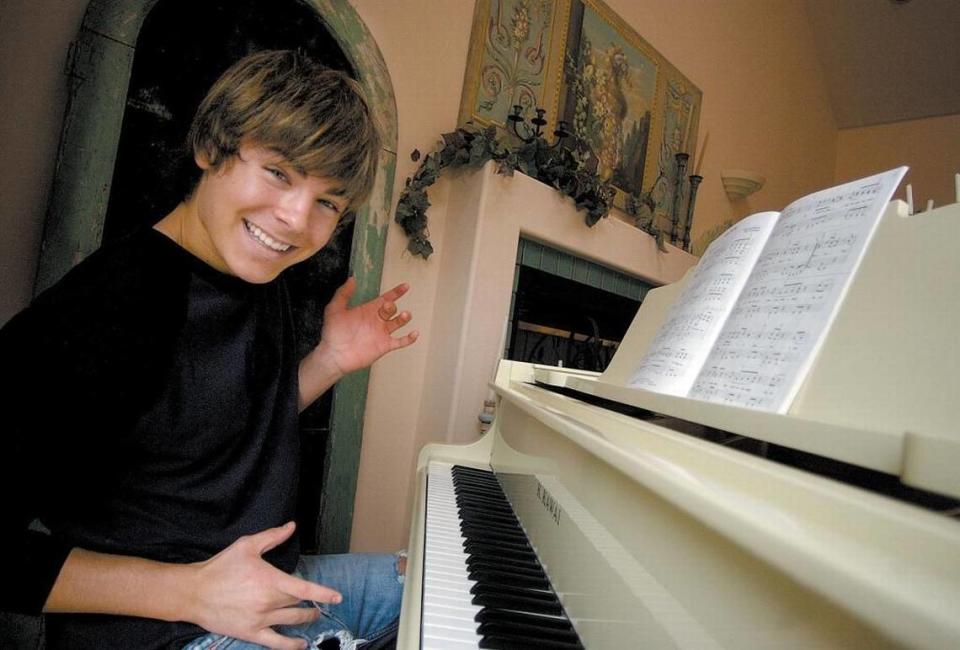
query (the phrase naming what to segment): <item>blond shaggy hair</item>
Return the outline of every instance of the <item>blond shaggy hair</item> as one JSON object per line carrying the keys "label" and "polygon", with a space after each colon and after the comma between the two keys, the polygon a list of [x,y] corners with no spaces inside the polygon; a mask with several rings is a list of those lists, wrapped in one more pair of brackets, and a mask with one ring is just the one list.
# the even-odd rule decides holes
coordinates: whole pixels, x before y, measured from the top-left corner
{"label": "blond shaggy hair", "polygon": [[351,211],[368,199],[376,175],[381,144],[379,133],[359,84],[344,73],[328,68],[297,52],[285,51],[263,51],[250,55],[233,64],[213,85],[200,105],[191,125],[187,141],[195,156],[202,156],[215,170],[238,154],[242,142],[277,151],[300,173],[340,180]]}

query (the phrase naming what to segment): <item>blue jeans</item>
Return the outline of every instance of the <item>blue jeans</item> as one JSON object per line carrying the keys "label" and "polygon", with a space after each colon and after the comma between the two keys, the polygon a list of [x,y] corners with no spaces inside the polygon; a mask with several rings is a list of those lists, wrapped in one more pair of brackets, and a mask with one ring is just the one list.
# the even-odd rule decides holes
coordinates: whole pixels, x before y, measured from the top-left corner
{"label": "blue jeans", "polygon": [[[352,650],[355,643],[362,641],[374,641],[397,630],[404,577],[397,573],[397,556],[384,554],[344,554],[340,555],[301,556],[295,576],[336,589],[343,595],[342,603],[335,605],[310,603],[303,606],[316,606],[322,611],[321,616],[315,622],[294,626],[277,626],[277,631],[285,636],[305,639],[308,643],[308,650],[315,650],[321,642],[329,638],[340,638],[342,650]],[[264,646],[212,633],[194,640],[185,646],[183,650],[260,650]]]}

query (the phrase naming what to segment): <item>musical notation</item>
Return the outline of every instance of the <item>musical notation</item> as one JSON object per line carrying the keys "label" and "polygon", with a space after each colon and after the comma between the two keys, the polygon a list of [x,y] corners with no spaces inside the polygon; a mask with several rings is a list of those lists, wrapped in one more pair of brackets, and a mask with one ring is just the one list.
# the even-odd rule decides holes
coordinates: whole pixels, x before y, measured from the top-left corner
{"label": "musical notation", "polygon": [[822,340],[822,335],[831,322],[879,220],[882,211],[903,174],[901,170],[820,192],[795,202],[782,212],[752,272],[690,393],[691,397],[770,410],[785,410],[799,386]]}
{"label": "musical notation", "polygon": [[719,333],[736,297],[742,290],[748,275],[772,229],[778,213],[761,213],[747,218],[726,232],[713,243],[695,269],[650,346],[649,351],[636,367],[629,385],[684,396],[693,384],[700,367]]}
{"label": "musical notation", "polygon": [[763,409],[784,411],[801,383],[870,240],[884,208],[906,170],[902,168],[803,197],[779,213],[761,213],[742,220],[713,243],[689,279],[627,385],[660,392]]}

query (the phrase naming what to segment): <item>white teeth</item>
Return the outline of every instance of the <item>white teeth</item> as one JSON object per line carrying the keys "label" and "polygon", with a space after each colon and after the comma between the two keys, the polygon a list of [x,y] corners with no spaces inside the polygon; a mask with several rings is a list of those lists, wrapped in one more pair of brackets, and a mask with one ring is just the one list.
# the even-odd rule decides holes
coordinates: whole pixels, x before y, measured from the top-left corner
{"label": "white teeth", "polygon": [[255,225],[248,221],[243,221],[248,231],[252,234],[264,245],[272,250],[279,252],[284,252],[290,249],[292,245],[276,241]]}

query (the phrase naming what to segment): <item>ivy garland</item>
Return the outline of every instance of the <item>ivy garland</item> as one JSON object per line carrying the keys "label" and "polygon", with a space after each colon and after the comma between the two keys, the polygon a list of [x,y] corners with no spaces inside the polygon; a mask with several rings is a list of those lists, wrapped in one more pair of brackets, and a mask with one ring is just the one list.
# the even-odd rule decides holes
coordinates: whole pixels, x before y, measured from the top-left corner
{"label": "ivy garland", "polygon": [[[497,162],[497,172],[511,177],[516,169],[551,186],[573,199],[578,209],[585,211],[585,222],[590,227],[609,214],[615,194],[614,186],[599,179],[596,173],[596,158],[583,143],[578,141],[573,148],[551,147],[541,137],[509,148],[501,141],[495,126],[479,129],[469,123],[453,132],[444,134],[438,148],[423,159],[414,175],[407,179],[396,209],[395,221],[400,224],[409,240],[407,248],[412,253],[426,259],[434,250],[428,238],[426,212],[430,204],[425,190],[435,183],[442,169],[463,167],[476,168],[491,160]],[[416,150],[411,154],[414,161],[420,160],[420,152]]]}

